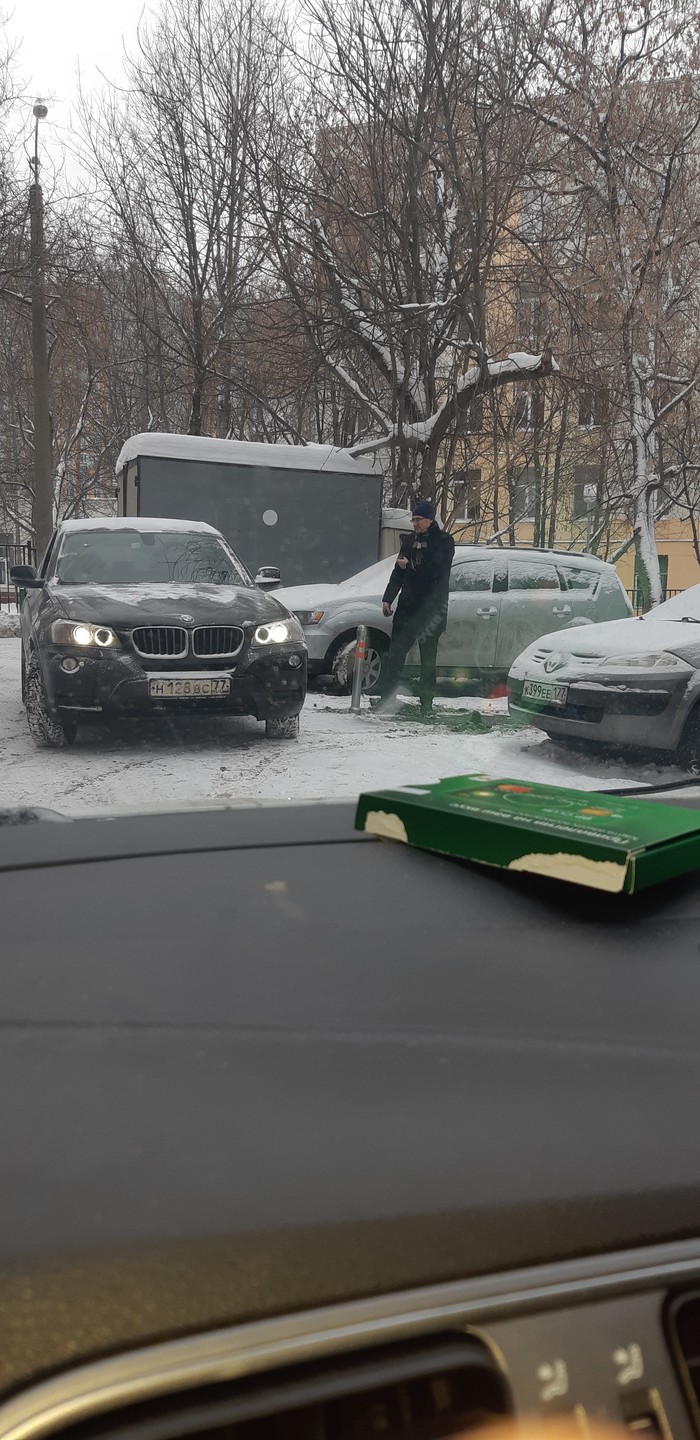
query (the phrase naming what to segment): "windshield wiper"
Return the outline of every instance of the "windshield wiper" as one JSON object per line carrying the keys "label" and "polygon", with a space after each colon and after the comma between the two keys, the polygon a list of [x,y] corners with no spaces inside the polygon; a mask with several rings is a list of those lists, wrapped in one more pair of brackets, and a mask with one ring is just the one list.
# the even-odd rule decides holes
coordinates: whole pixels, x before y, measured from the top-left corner
{"label": "windshield wiper", "polygon": [[687,623],[700,624],[700,618],[688,616],[680,617],[680,623]]}

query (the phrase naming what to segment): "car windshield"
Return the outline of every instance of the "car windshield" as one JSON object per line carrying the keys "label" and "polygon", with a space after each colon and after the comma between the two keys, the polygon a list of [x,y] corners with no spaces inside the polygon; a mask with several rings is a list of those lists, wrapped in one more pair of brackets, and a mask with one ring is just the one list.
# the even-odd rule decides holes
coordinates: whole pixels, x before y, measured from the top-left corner
{"label": "car windshield", "polygon": [[56,578],[59,585],[188,585],[243,586],[251,583],[233,557],[217,537],[193,531],[114,531],[107,529],[68,532],[62,543],[56,569]]}
{"label": "car windshield", "polygon": [[342,582],[343,586],[355,590],[375,590],[379,587],[383,589],[393,567],[394,556],[389,559],[380,561],[349,577]]}
{"label": "car windshield", "polygon": [[[640,25],[606,0],[533,7],[431,0],[128,0],[86,11],[82,0],[35,0],[0,17],[0,132],[3,148],[0,262],[0,807],[40,800],[61,812],[170,804],[355,800],[362,791],[471,772],[595,789],[700,773],[700,236],[695,34],[668,6]],[[103,756],[120,753],[118,784]]]}
{"label": "car windshield", "polygon": [[[389,557],[351,576],[342,582],[343,588],[350,588],[357,591],[361,590],[374,591],[378,588],[383,590],[392,571],[396,558],[396,552]],[[463,547],[456,547],[455,555],[457,559],[463,558]]]}
{"label": "car windshield", "polygon": [[675,620],[700,621],[700,583],[672,597],[650,611],[650,618],[661,620]]}

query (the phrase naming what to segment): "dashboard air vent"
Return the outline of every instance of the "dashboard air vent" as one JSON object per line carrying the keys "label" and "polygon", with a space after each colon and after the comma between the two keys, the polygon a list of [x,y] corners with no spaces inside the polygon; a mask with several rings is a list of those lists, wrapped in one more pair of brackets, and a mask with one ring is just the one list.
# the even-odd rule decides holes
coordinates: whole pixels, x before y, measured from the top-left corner
{"label": "dashboard air vent", "polygon": [[671,1346],[687,1401],[694,1421],[696,1433],[700,1436],[700,1291],[693,1291],[671,1298],[666,1313],[667,1328]]}
{"label": "dashboard air vent", "polygon": [[345,1355],[279,1368],[230,1382],[194,1388],[145,1401],[74,1424],[58,1432],[62,1440],[366,1440],[374,1435],[383,1440],[445,1440],[512,1412],[510,1394],[504,1377],[486,1346],[470,1336],[458,1334],[429,1337],[420,1341],[380,1346]]}

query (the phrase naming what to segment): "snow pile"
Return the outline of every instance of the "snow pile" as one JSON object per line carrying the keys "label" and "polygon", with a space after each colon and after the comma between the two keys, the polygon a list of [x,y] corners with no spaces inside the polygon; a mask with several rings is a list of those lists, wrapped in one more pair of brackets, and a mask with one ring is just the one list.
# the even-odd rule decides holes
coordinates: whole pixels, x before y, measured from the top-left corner
{"label": "snow pile", "polygon": [[20,634],[20,619],[18,614],[4,611],[0,611],[0,638],[18,637]]}
{"label": "snow pile", "polygon": [[201,533],[218,536],[219,532],[206,522],[162,517],[137,517],[94,516],[88,519],[60,521],[62,531],[66,533],[76,533],[98,531],[113,531],[125,533],[134,532],[154,532]]}

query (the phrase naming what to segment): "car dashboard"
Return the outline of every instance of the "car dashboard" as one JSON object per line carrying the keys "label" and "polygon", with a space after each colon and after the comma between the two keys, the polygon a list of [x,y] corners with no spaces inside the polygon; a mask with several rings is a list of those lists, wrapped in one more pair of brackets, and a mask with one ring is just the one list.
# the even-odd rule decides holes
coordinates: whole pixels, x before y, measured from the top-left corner
{"label": "car dashboard", "polygon": [[[0,826],[3,985],[0,997],[0,1440],[40,1437],[243,1440],[449,1437],[509,1414],[566,1415],[584,1435],[592,1421],[610,1420],[639,1435],[689,1440],[699,1433],[696,1385],[700,1383],[700,1156],[693,1129],[700,1086],[700,888],[693,874],[634,897],[611,896],[479,868],[366,837],[352,830],[353,805],[329,804]],[[696,790],[680,787],[655,798],[700,806]]]}

